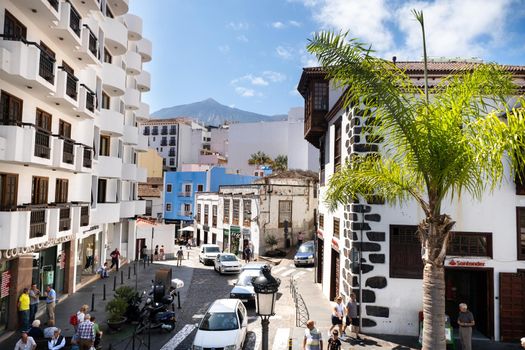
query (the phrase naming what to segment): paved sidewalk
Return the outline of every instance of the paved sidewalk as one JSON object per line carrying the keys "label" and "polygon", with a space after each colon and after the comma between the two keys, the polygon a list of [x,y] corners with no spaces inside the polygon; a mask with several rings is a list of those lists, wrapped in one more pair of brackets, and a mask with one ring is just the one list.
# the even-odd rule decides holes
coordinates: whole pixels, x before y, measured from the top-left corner
{"label": "paved sidewalk", "polygon": [[[121,332],[113,333],[108,330],[106,322],[107,318],[105,307],[106,303],[114,298],[113,288],[114,280],[114,276],[116,276],[117,288],[123,285],[127,285],[133,287],[137,286],[138,291],[149,290],[151,286],[151,280],[154,279],[155,273],[159,268],[172,268],[172,278],[177,278],[184,281],[185,287],[180,290],[181,304],[182,306],[187,296],[188,285],[191,281],[193,273],[193,268],[185,266],[179,267],[174,266],[172,261],[148,263],[145,269],[143,263],[137,264],[137,276],[134,275],[133,263],[121,267],[119,272],[111,272],[109,278],[103,279],[98,279],[94,282],[87,285],[82,288],[75,293],[62,298],[56,306],[56,326],[62,329],[63,336],[72,336],[74,332],[73,326],[69,324],[69,319],[71,315],[77,311],[83,303],[91,306],[92,294],[95,296],[94,311],[89,311],[90,314],[96,316],[98,322],[104,334],[102,341],[103,349],[107,349],[109,344],[116,344],[132,334],[133,327],[129,326],[125,328]],[[0,349],[13,349],[17,340],[19,339],[19,332],[14,332],[8,339],[1,342]],[[106,287],[106,301],[103,300],[103,294],[104,284]],[[120,271],[123,271],[123,280],[124,284],[121,284],[121,275]],[[43,321],[47,320],[45,316],[41,317],[36,317]],[[130,278],[128,281],[128,271],[130,268]]]}

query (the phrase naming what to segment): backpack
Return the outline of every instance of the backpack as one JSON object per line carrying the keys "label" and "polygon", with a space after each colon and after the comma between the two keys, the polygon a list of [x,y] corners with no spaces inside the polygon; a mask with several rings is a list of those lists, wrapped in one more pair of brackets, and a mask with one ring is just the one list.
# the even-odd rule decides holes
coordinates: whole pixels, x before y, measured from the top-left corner
{"label": "backpack", "polygon": [[74,326],[78,325],[79,321],[78,323],[78,318],[76,313],[72,315],[71,314],[69,321],[70,324]]}

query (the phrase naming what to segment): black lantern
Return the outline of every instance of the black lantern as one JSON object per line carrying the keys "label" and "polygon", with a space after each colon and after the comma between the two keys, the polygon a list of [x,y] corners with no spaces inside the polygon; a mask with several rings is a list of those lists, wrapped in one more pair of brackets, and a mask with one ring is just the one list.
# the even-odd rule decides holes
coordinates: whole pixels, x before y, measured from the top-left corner
{"label": "black lantern", "polygon": [[271,274],[270,268],[268,266],[264,266],[261,271],[263,273],[257,277],[253,278],[252,283],[256,296],[256,300],[257,314],[261,317],[262,329],[262,350],[268,350],[268,334],[269,318],[274,315],[275,303],[278,290],[280,283],[280,279],[274,278]]}

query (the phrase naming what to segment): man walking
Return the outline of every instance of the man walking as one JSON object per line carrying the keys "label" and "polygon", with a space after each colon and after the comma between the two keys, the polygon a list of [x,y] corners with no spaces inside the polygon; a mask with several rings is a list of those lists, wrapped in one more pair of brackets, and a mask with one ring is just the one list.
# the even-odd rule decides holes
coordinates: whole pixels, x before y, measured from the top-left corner
{"label": "man walking", "polygon": [[87,313],[83,322],[78,325],[77,331],[77,335],[79,342],[80,350],[90,350],[94,343],[96,335],[95,334],[94,325],[91,321],[91,316]]}
{"label": "man walking", "polygon": [[462,350],[471,350],[472,348],[471,344],[472,332],[472,328],[475,324],[474,318],[472,312],[468,311],[468,307],[466,303],[462,303],[458,305],[460,311],[458,317],[459,332],[460,342],[462,346]]}
{"label": "man walking", "polygon": [[119,270],[119,265],[120,253],[117,247],[115,250],[111,252],[110,256],[111,258],[111,263],[112,261],[110,268],[111,270],[115,265],[117,273]]}
{"label": "man walking", "polygon": [[23,291],[18,300],[18,306],[19,318],[21,325],[21,331],[27,331],[29,330],[30,308],[30,299],[28,291],[28,289],[24,287]]}
{"label": "man walking", "polygon": [[183,248],[181,245],[179,249],[177,252],[177,266],[182,266],[183,254]]}
{"label": "man walking", "polygon": [[37,312],[40,294],[40,292],[37,287],[36,284],[32,283],[30,291],[29,289],[30,305],[30,312],[29,321],[32,322],[35,320],[36,312]]}
{"label": "man walking", "polygon": [[321,332],[316,328],[313,320],[308,320],[306,324],[307,328],[304,335],[302,349],[305,350],[323,350],[323,344]]}
{"label": "man walking", "polygon": [[346,306],[346,320],[345,324],[343,328],[343,334],[345,334],[346,327],[350,326],[350,331],[354,331],[356,335],[355,339],[360,340],[359,331],[358,306],[356,300],[356,295],[352,292],[350,295],[350,299]]}
{"label": "man walking", "polygon": [[298,233],[297,242],[299,248],[303,243],[304,239],[304,236],[302,232],[300,232]]}
{"label": "man walking", "polygon": [[55,315],[56,297],[56,293],[54,289],[53,289],[51,285],[46,286],[46,310],[48,318],[48,321],[52,321],[54,325],[55,321]]}

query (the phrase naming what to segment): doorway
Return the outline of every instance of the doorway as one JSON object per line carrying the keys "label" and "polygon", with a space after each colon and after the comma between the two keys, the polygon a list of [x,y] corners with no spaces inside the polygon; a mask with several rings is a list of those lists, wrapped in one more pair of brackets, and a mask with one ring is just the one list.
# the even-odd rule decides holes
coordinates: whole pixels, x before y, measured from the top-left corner
{"label": "doorway", "polygon": [[500,336],[501,340],[506,342],[517,341],[523,336],[523,331],[525,328],[525,273],[518,270],[518,273],[500,273],[500,284],[499,288],[500,298]]}
{"label": "doorway", "polygon": [[200,246],[200,236],[201,232],[200,229],[197,229],[196,245],[196,246]]}
{"label": "doorway", "polygon": [[212,233],[212,244],[216,244],[217,242],[217,235],[216,233]]}
{"label": "doorway", "polygon": [[141,260],[142,258],[141,254],[142,250],[142,249],[146,244],[146,239],[144,238],[139,238],[141,239],[136,239],[135,259],[136,260]]}
{"label": "doorway", "polygon": [[317,266],[317,278],[316,282],[318,283],[322,283],[323,279],[323,270],[324,266],[323,266],[324,246],[324,242],[322,238],[317,237]]}
{"label": "doorway", "polygon": [[332,248],[331,255],[331,264],[330,287],[330,300],[333,301],[339,295],[340,265],[340,256],[339,252]]}
{"label": "doorway", "polygon": [[208,244],[208,231],[204,231],[204,244]]}
{"label": "doorway", "polygon": [[494,334],[493,309],[494,311],[493,299],[493,269],[445,268],[445,283],[446,287],[445,294],[445,312],[450,318],[453,327],[458,328],[457,319],[459,311],[459,303],[467,303],[468,309],[473,313],[476,324],[473,330],[473,338],[493,338]]}

